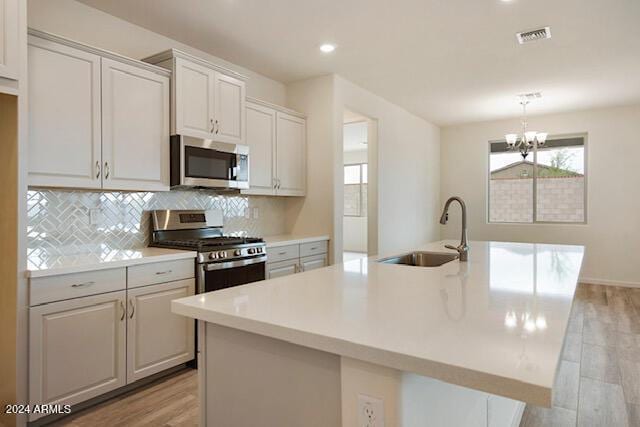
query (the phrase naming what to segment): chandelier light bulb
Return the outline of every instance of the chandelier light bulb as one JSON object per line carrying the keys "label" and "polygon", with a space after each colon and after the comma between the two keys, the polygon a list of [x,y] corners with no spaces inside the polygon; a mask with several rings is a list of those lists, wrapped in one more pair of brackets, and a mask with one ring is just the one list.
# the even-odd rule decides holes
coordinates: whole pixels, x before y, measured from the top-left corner
{"label": "chandelier light bulb", "polygon": [[505,137],[507,144],[511,147],[515,146],[518,136],[517,134],[512,133],[510,134],[506,134]]}
{"label": "chandelier light bulb", "polygon": [[549,133],[543,132],[539,132],[538,134],[537,132],[536,138],[539,145],[544,145],[546,141],[548,134]]}

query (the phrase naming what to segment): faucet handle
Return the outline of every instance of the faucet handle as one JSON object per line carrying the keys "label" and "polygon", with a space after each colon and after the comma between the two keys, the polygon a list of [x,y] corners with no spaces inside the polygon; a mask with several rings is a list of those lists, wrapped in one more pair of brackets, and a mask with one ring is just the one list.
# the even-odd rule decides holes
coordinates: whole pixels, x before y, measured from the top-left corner
{"label": "faucet handle", "polygon": [[452,245],[445,245],[445,248],[457,251],[460,251],[460,248],[458,247],[456,247]]}

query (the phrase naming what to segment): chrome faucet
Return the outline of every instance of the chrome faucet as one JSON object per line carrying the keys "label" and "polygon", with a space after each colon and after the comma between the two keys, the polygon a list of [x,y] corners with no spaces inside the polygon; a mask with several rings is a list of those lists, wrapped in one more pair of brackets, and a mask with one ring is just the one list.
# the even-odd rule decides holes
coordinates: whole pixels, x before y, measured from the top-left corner
{"label": "chrome faucet", "polygon": [[467,242],[467,225],[466,206],[463,200],[459,197],[454,196],[449,198],[446,202],[440,219],[440,223],[444,225],[448,222],[448,212],[450,204],[454,201],[456,201],[460,204],[462,211],[462,230],[461,241],[459,246],[455,247],[451,245],[445,245],[445,247],[449,249],[456,250],[459,254],[459,261],[468,261],[468,256],[469,248]]}

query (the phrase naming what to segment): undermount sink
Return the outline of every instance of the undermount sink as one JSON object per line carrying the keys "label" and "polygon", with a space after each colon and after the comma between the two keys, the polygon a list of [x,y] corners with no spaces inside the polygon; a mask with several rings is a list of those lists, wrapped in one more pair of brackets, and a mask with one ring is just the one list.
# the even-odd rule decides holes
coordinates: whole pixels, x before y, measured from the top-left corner
{"label": "undermount sink", "polygon": [[456,253],[432,252],[413,252],[406,254],[387,258],[379,260],[380,263],[395,264],[424,267],[437,267],[457,259],[459,255]]}

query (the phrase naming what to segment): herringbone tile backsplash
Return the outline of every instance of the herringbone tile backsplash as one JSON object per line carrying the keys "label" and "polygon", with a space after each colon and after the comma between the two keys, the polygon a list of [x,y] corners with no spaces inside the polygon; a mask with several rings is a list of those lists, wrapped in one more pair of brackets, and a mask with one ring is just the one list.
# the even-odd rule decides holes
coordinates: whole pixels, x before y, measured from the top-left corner
{"label": "herringbone tile backsplash", "polygon": [[[234,195],[221,195],[205,190],[158,192],[100,192],[73,190],[30,189],[28,193],[28,251],[30,257],[39,256],[73,255],[90,252],[103,252],[116,249],[132,249],[145,247],[149,244],[151,223],[149,211],[156,209],[219,209],[224,213],[224,232],[228,234],[252,236],[264,236],[285,233],[285,200],[269,197]],[[98,214],[98,221],[91,225],[90,216],[91,211]],[[251,218],[245,217],[248,212]]]}

